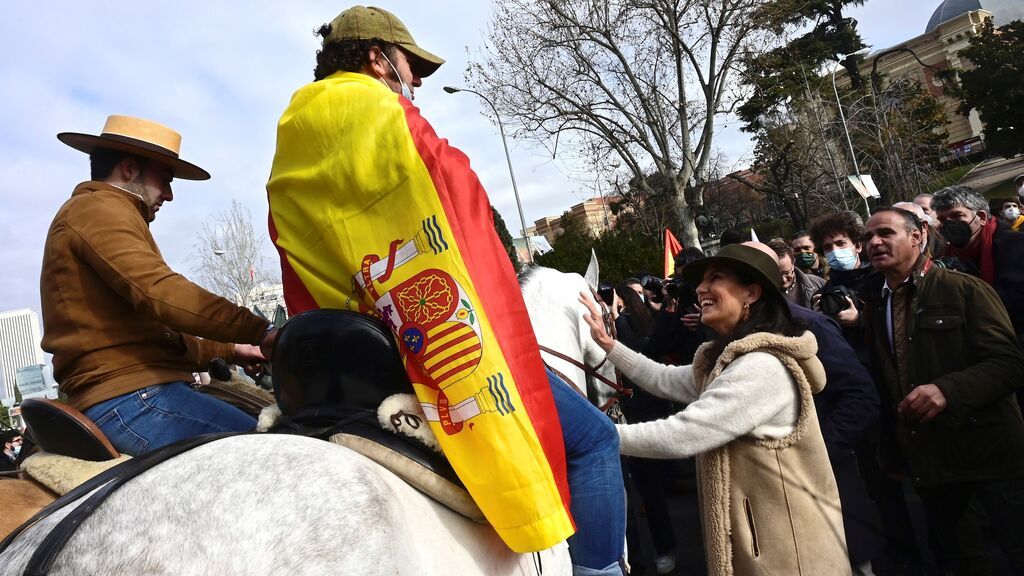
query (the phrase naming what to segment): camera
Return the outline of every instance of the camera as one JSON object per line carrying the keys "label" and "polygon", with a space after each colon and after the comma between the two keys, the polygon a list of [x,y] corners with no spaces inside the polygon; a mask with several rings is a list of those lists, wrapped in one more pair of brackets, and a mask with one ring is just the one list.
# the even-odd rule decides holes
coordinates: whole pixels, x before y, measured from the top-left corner
{"label": "camera", "polygon": [[833,286],[825,286],[817,292],[820,296],[819,305],[820,312],[833,317],[837,316],[843,311],[850,307],[847,298],[855,302],[859,299],[857,292],[842,285],[835,285]]}
{"label": "camera", "polygon": [[643,276],[641,280],[641,285],[644,290],[651,292],[650,301],[656,303],[661,303],[663,299],[663,281],[659,278],[648,274]]}
{"label": "camera", "polygon": [[935,267],[956,271],[972,275],[977,277],[981,276],[979,269],[971,262],[955,256],[948,256],[946,257],[933,258],[932,262]]}
{"label": "camera", "polygon": [[603,302],[608,306],[613,306],[614,302],[614,285],[607,283],[602,283],[598,288],[598,295]]}
{"label": "camera", "polygon": [[676,300],[680,309],[688,309],[697,304],[697,297],[695,289],[686,284],[679,278],[671,278],[664,285],[665,294],[671,300]]}

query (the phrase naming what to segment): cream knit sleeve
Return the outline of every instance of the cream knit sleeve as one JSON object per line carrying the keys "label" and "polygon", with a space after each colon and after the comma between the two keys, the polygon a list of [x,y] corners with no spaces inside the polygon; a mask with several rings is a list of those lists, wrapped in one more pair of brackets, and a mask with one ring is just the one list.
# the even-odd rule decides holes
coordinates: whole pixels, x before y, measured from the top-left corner
{"label": "cream knit sleeve", "polygon": [[652,458],[685,458],[720,447],[740,437],[749,436],[760,438],[781,438],[793,432],[799,412],[796,383],[781,362],[772,355],[761,352],[752,352],[735,360],[713,381],[703,393],[684,410],[664,419],[651,422],[617,426],[620,437],[620,452],[625,455]]}
{"label": "cream knit sleeve", "polygon": [[607,357],[622,373],[628,379],[645,390],[662,398],[683,403],[693,402],[699,396],[692,375],[691,366],[674,366],[658,363],[632,350],[617,341]]}

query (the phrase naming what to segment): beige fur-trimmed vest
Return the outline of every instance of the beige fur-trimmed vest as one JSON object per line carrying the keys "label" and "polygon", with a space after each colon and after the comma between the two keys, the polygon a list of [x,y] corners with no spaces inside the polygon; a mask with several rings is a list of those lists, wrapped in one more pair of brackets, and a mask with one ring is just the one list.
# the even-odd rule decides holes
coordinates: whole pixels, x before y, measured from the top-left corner
{"label": "beige fur-trimmed vest", "polygon": [[799,415],[794,431],[784,438],[768,440],[744,437],[697,457],[702,518],[709,574],[716,576],[739,576],[784,574],[788,576],[845,576],[851,574],[837,488],[820,430],[811,394],[821,391],[825,382],[824,370],[815,356],[818,344],[809,330],[797,339],[768,333],[758,333],[730,343],[710,369],[709,344],[698,349],[692,369],[695,380],[702,392],[735,359],[749,352],[764,352],[777,357],[792,375],[798,387]]}

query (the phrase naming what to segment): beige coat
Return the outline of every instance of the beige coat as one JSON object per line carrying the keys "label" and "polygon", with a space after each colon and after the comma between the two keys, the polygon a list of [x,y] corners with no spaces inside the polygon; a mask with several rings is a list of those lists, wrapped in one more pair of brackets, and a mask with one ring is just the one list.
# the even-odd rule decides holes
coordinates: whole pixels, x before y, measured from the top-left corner
{"label": "beige coat", "polygon": [[795,430],[786,437],[775,440],[739,438],[722,447],[697,456],[702,516],[709,573],[717,576],[778,574],[812,576],[851,575],[837,488],[817,420],[811,395],[823,388],[825,381],[823,368],[815,356],[816,344],[813,334],[806,332],[801,338],[789,338],[767,333],[758,333],[729,344],[713,365],[708,344],[698,350],[693,366],[693,377],[702,391],[733,361],[744,354],[756,351],[768,353],[778,358],[792,375],[798,386],[800,408]]}

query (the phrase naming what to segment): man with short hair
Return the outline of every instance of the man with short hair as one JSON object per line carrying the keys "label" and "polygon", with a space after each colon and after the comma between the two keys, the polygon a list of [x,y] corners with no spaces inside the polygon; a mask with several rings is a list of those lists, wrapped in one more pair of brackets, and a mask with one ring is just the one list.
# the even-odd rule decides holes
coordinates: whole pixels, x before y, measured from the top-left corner
{"label": "man with short hair", "polygon": [[940,225],[940,232],[949,243],[945,255],[958,257],[971,263],[980,271],[980,277],[995,289],[1008,313],[1020,342],[1024,345],[1024,265],[1024,235],[1012,231],[1007,223],[989,215],[987,201],[971,187],[958,185],[939,190],[933,197],[933,206]]}
{"label": "man with short hair", "polygon": [[[1018,573],[1024,572],[1024,423],[1013,393],[1021,387],[1024,356],[1017,345],[1009,317],[992,288],[975,277],[937,267],[921,252],[923,239],[917,217],[903,209],[878,208],[867,223],[864,240],[873,267],[882,273],[865,283],[865,315],[872,370],[882,393],[884,437],[881,442],[883,466],[891,473],[909,476],[927,511],[929,524],[949,558],[954,574],[990,574],[983,546],[974,546],[980,538],[973,523],[964,521],[970,501],[976,500],[986,509],[993,532]],[[943,210],[936,194],[936,211]]]}
{"label": "man with short hair", "polygon": [[18,467],[17,462],[18,461],[23,440],[21,433],[16,430],[0,430],[0,438],[2,438],[3,451],[0,454],[0,472],[16,471]]}
{"label": "man with short hair", "polygon": [[148,227],[164,203],[172,201],[171,179],[208,180],[208,172],[179,158],[180,134],[155,122],[123,116],[110,116],[100,135],[60,133],[61,142],[90,155],[91,181],[80,183],[55,216],[47,235],[41,274],[42,313],[44,326],[43,349],[53,354],[54,375],[70,404],[95,422],[119,452],[138,455],[185,438],[207,433],[252,430],[257,421],[237,408],[190,388],[194,372],[203,370],[216,357],[251,368],[266,358],[257,346],[274,342],[268,321],[201,288],[167,267]]}
{"label": "man with short hair", "polygon": [[495,232],[489,201],[466,156],[439,137],[411,101],[416,87],[445,61],[417,45],[406,26],[393,14],[379,8],[355,6],[318,30],[323,40],[312,82],[297,90],[278,124],[276,153],[268,184],[271,236],[280,253],[286,302],[292,313],[323,308],[343,308],[379,317],[395,335],[410,381],[443,452],[499,536],[515,552],[542,550],[569,537],[569,551],[578,574],[622,575],[625,506],[616,432],[609,419],[557,378],[546,373],[530,323],[511,263]]}
{"label": "man with short hair", "polygon": [[928,254],[934,258],[940,257],[945,254],[947,244],[942,235],[937,232],[932,224],[932,219],[928,217],[922,206],[914,202],[898,202],[893,205],[893,207],[906,210],[914,214],[922,223],[922,232],[925,237],[925,248]]}
{"label": "man with short hair", "polygon": [[768,242],[767,246],[771,248],[777,257],[782,275],[782,289],[787,299],[791,303],[808,308],[813,306],[812,297],[825,283],[824,279],[815,275],[805,273],[794,264],[794,252],[790,245],[779,237]]}
{"label": "man with short hair", "polygon": [[932,207],[932,203],[933,195],[928,193],[923,193],[913,197],[913,203],[919,206],[922,210],[928,223],[932,225],[936,225],[934,211]]}
{"label": "man with short hair", "polygon": [[824,260],[819,257],[815,249],[815,246],[810,234],[807,230],[800,230],[794,234],[790,241],[794,254],[793,259],[796,266],[805,273],[814,275],[823,278],[827,275],[827,268]]}

